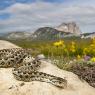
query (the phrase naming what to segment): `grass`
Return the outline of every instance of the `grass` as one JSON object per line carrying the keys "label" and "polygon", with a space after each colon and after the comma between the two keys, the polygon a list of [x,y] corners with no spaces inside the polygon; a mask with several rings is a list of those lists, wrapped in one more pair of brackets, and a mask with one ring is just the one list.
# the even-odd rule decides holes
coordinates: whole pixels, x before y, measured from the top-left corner
{"label": "grass", "polygon": [[[55,56],[56,57],[57,56],[68,55],[67,52],[66,53],[63,49],[65,48],[61,47],[56,48],[53,44],[55,41],[37,41],[33,42],[35,41],[23,40],[12,40],[14,41],[10,41],[13,43],[24,48],[30,48],[36,51],[35,52],[34,54],[36,55],[40,53],[42,53],[46,55],[47,56]],[[73,40],[69,39],[64,39],[64,43],[66,46],[66,48],[70,48],[70,44],[72,40],[73,41],[76,43],[76,49],[77,47],[76,52],[77,53],[73,55],[78,55],[78,54],[82,55],[83,49],[84,47],[88,47],[90,45],[91,41],[91,39],[71,39]],[[72,56],[72,54],[69,55]]]}

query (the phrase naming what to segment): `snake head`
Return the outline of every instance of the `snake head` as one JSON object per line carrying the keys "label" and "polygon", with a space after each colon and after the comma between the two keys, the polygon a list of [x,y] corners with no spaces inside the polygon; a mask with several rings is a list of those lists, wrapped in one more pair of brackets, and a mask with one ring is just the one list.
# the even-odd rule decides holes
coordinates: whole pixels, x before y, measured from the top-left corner
{"label": "snake head", "polygon": [[55,77],[55,78],[51,80],[53,85],[54,85],[60,88],[66,88],[67,86],[67,80],[59,77]]}

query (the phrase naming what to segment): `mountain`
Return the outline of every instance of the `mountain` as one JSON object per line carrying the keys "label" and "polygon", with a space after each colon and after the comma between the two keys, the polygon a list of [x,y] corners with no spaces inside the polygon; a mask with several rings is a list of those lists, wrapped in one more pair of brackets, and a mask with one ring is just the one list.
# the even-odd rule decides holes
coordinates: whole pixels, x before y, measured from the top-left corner
{"label": "mountain", "polygon": [[53,28],[55,27],[42,27],[38,29],[33,33],[29,32],[22,32],[24,31],[20,32],[19,31],[17,32],[13,32],[7,33],[5,36],[4,34],[4,38],[11,40],[10,39],[12,40],[17,39],[22,39],[37,40],[54,40],[62,38],[66,38],[75,36],[76,37],[80,37],[81,32],[79,28],[76,24],[75,22],[71,22],[69,23],[63,23],[57,27]]}
{"label": "mountain", "polygon": [[84,39],[89,38],[94,38],[95,36],[95,32],[91,32],[93,33],[85,33],[81,35],[81,38],[86,38]]}
{"label": "mountain", "polygon": [[53,40],[66,37],[73,36],[76,34],[71,34],[73,33],[59,31],[53,28],[49,27],[43,27],[38,29],[32,34],[32,38],[35,40]]}
{"label": "mountain", "polygon": [[60,38],[64,38],[68,37],[77,36],[76,34],[72,33],[59,31],[53,28],[49,27],[44,27],[37,29],[34,33],[28,32],[12,32],[8,33],[2,37],[9,40],[23,39],[32,40],[38,40],[36,41],[41,40],[55,40]]}
{"label": "mountain", "polygon": [[54,28],[56,29],[56,30],[68,33],[81,34],[81,32],[78,26],[75,22],[70,22],[68,23],[63,23],[60,25]]}
{"label": "mountain", "polygon": [[30,32],[11,32],[7,34],[4,36],[6,39],[26,39],[31,38],[32,33]]}
{"label": "mountain", "polygon": [[75,22],[70,22],[68,23],[62,23],[62,24],[58,26],[53,28],[54,27],[43,27],[36,30],[33,34],[33,39],[41,40],[46,39],[50,40],[53,39],[53,40],[56,39],[62,38],[75,36],[78,37],[80,36],[81,32],[78,26]]}

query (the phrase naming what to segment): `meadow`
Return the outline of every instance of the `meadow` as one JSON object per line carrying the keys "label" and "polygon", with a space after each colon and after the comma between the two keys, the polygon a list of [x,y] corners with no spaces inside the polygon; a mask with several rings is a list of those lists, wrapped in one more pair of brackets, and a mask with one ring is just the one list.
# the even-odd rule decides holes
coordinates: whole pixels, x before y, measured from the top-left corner
{"label": "meadow", "polygon": [[24,48],[29,48],[33,50],[32,55],[34,55],[34,56],[38,54],[45,54],[43,55],[48,56],[59,57],[57,56],[63,57],[61,56],[66,57],[75,57],[79,56],[88,55],[92,57],[93,56],[95,56],[95,39],[62,39],[64,40],[58,39],[60,40],[50,41],[39,41],[23,40],[14,40],[10,41],[13,42],[13,43]]}

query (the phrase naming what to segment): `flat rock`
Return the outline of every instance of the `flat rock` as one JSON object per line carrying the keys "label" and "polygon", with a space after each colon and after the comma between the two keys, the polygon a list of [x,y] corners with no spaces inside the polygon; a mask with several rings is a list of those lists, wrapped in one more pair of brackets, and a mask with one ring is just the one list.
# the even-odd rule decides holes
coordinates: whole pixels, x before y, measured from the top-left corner
{"label": "flat rock", "polygon": [[[0,68],[0,95],[95,95],[95,88],[92,87],[88,85],[89,84],[84,81],[82,81],[76,76],[78,75],[76,75],[71,72],[70,72],[63,70],[60,69],[54,65],[48,62],[44,61],[42,61],[42,64],[40,69],[39,70],[39,71],[54,75],[64,78],[64,77],[66,78],[68,83],[67,88],[63,89],[61,89],[52,85],[52,84],[47,83],[43,82],[36,81],[28,82],[18,81],[13,77],[12,72],[12,68]],[[17,46],[9,42],[5,41],[0,41],[0,49],[7,48],[18,48]]]}
{"label": "flat rock", "polygon": [[0,41],[0,49],[13,48],[21,48],[7,41],[1,40]]}

